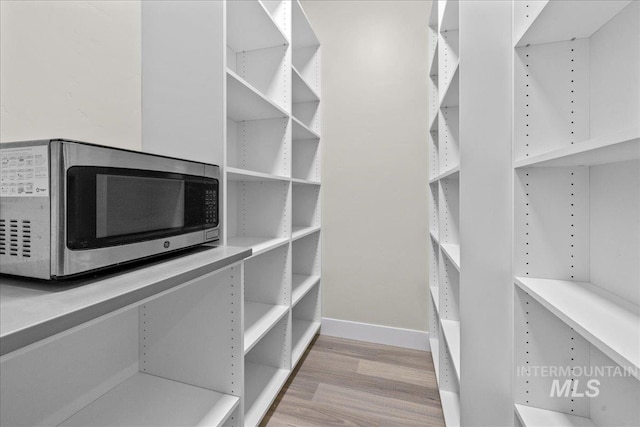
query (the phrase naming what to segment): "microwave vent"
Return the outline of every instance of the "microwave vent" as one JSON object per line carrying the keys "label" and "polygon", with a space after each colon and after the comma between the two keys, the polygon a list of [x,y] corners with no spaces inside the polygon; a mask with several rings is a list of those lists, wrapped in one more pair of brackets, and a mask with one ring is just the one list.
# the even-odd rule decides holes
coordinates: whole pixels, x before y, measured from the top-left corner
{"label": "microwave vent", "polygon": [[31,222],[28,220],[22,220],[22,257],[31,257]]}
{"label": "microwave vent", "polygon": [[0,219],[0,255],[31,257],[31,221],[27,220],[20,221],[13,219]]}

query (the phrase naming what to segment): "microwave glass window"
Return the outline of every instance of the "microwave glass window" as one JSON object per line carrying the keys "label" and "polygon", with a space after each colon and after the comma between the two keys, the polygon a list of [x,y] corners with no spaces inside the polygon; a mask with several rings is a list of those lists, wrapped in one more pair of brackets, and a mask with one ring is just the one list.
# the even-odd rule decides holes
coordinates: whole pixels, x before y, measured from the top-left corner
{"label": "microwave glass window", "polygon": [[185,182],[181,180],[117,175],[97,174],[96,179],[96,238],[110,237],[152,231],[166,230],[185,227]]}
{"label": "microwave glass window", "polygon": [[164,172],[103,167],[76,166],[67,170],[67,247],[72,250],[107,247],[151,240],[203,230],[218,225],[218,179]]}

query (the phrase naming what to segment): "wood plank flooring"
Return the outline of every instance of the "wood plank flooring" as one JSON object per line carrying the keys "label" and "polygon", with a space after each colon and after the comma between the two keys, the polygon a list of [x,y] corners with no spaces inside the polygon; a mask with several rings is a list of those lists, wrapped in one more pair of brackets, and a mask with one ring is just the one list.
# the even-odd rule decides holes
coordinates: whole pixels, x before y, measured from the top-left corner
{"label": "wood plank flooring", "polygon": [[306,352],[296,370],[285,385],[263,421],[261,427],[274,427],[378,426],[382,427],[413,426],[445,426],[444,422],[431,355],[425,352],[324,336],[316,336],[315,340]]}

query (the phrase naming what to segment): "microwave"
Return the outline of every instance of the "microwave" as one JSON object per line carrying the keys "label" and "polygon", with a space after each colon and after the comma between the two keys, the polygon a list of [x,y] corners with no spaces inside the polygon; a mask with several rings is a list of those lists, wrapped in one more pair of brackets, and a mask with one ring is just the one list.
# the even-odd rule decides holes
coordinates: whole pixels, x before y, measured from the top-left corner
{"label": "microwave", "polygon": [[0,273],[48,280],[65,278],[209,242],[214,242],[220,239],[220,167],[215,165],[61,139],[6,143],[0,145]]}

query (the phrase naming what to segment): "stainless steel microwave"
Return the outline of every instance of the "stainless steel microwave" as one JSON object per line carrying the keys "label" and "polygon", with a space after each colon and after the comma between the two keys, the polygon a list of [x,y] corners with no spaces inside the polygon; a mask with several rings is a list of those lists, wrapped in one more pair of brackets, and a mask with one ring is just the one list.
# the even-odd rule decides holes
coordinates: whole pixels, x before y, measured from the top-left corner
{"label": "stainless steel microwave", "polygon": [[0,273],[43,279],[59,279],[218,240],[220,236],[220,168],[214,165],[60,139],[0,144]]}

